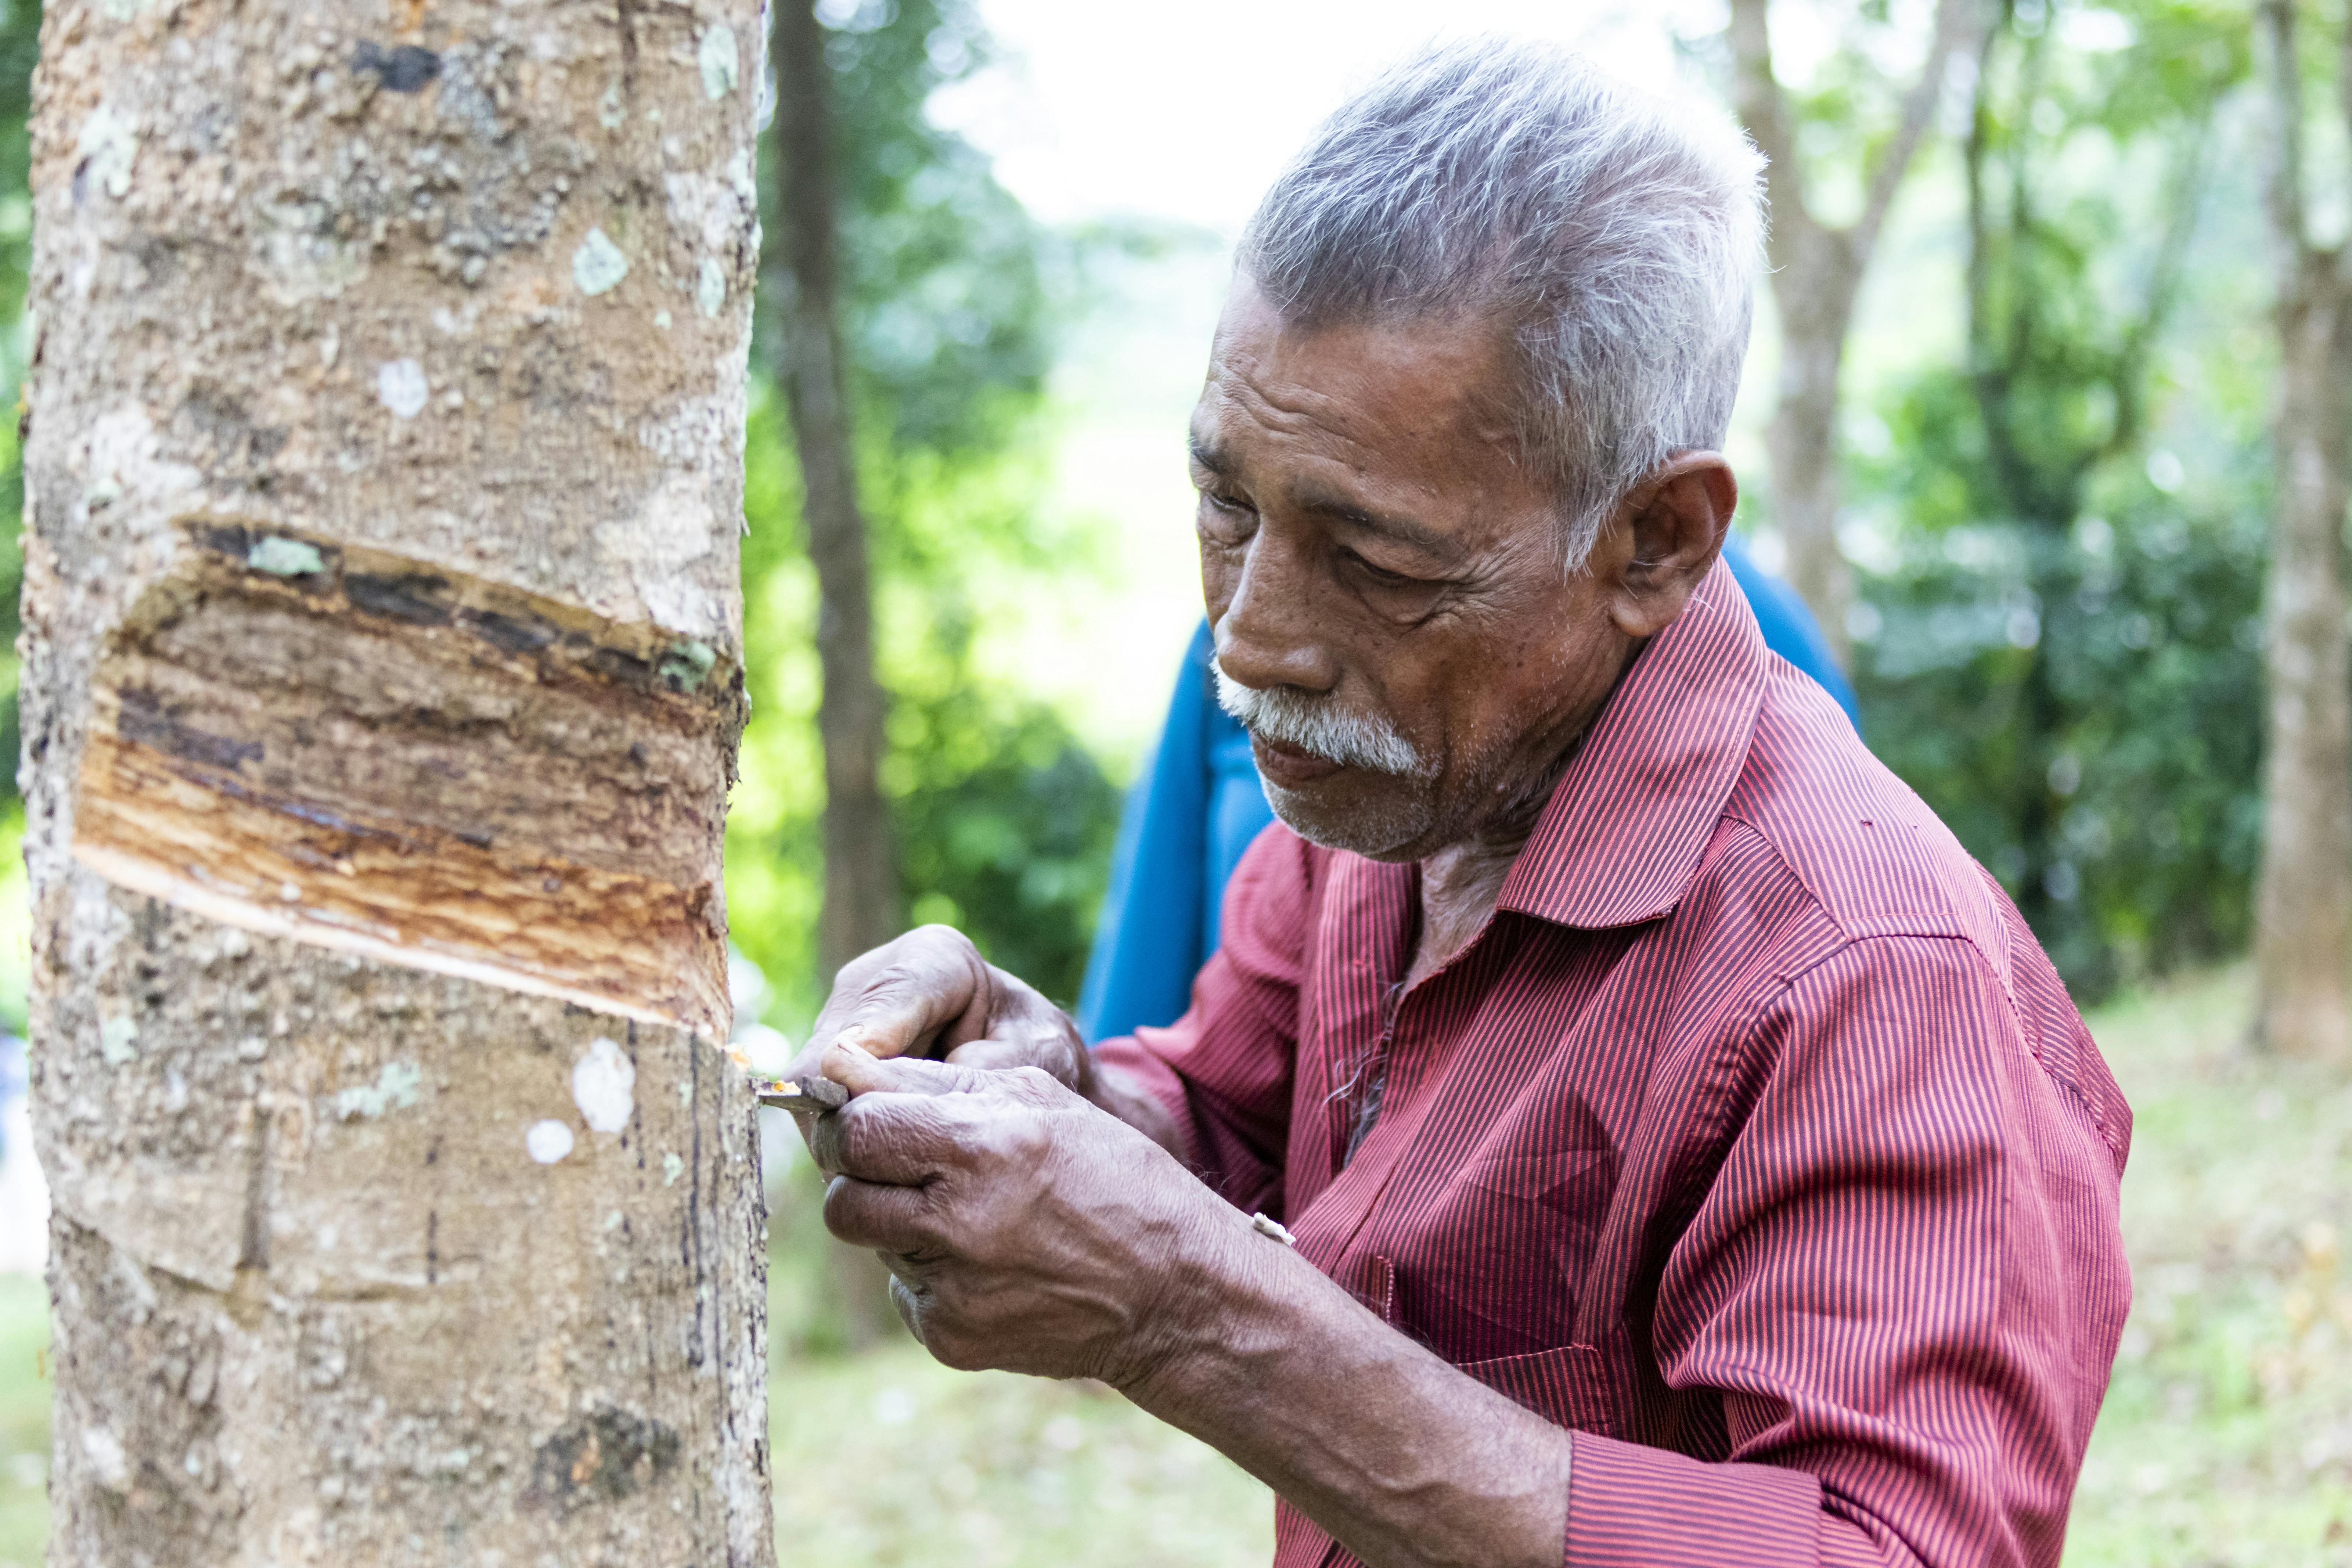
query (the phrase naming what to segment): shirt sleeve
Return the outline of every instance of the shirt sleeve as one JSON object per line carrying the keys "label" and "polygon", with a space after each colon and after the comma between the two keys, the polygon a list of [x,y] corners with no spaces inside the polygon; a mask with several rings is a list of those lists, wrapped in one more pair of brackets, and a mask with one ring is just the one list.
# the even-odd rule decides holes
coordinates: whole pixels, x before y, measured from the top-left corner
{"label": "shirt sleeve", "polygon": [[1882,937],[1854,942],[1791,982],[1753,1030],[1727,1157],[1665,1263],[1653,1322],[1658,1373],[1669,1388],[1716,1392],[1721,1429],[1681,1447],[1725,1455],[1717,1463],[1579,1432],[1574,1443],[1565,1561],[1574,1568],[1772,1564],[2056,1565],[2069,1502],[2130,1299],[2117,1218],[2121,1154],[2073,1089],[2042,1068],[2008,988],[1969,943],[1938,937]]}
{"label": "shirt sleeve", "polygon": [[1225,895],[1221,946],[1195,978],[1191,1007],[1169,1028],[1138,1028],[1132,1036],[1103,1041],[1094,1048],[1097,1062],[1126,1071],[1155,1095],[1175,1118],[1192,1169],[1238,1207],[1278,1216],[1297,1036],[1298,995],[1316,883],[1314,855],[1303,841],[1277,824],[1260,834],[1234,872]]}

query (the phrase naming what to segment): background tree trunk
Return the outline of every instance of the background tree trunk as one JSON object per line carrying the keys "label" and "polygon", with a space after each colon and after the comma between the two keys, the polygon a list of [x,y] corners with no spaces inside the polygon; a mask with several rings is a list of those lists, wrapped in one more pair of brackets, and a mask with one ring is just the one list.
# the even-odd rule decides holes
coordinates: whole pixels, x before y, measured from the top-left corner
{"label": "background tree trunk", "polygon": [[[2273,426],[2276,495],[2267,593],[2268,723],[2264,788],[2264,848],[2257,906],[2258,1039],[2271,1050],[2352,1061],[2352,648],[2347,648],[2343,530],[2352,485],[2352,247],[2317,248],[2307,235],[2302,157],[2303,84],[2293,0],[2265,0],[2261,12],[2269,47],[2275,133],[2269,205],[2278,277],[2276,308],[2283,365]],[[2352,34],[2347,34],[2338,67],[2347,128],[2352,126]]]}
{"label": "background tree trunk", "polygon": [[52,1185],[56,1411],[51,1563],[768,1563],[761,1225],[751,1095],[717,1046],[728,1023],[719,836],[742,709],[736,570],[748,304],[758,246],[751,151],[761,40],[749,0],[618,11],[526,0],[366,7],[68,4],[47,16],[36,109],[25,700],[36,1133]]}
{"label": "background tree trunk", "polygon": [[[823,822],[826,882],[818,931],[822,976],[898,934],[897,868],[878,774],[885,747],[886,698],[874,669],[871,586],[866,524],[859,508],[840,326],[836,194],[832,145],[830,71],[813,0],[779,0],[772,18],[779,102],[774,126],[781,183],[782,331],[777,336],[776,380],[785,388],[795,434],[808,546],[819,587],[820,731],[828,789]],[[896,1328],[886,1268],[869,1251],[829,1243],[838,1331],[853,1348],[872,1342]]]}
{"label": "background tree trunk", "polygon": [[1772,514],[1786,548],[1786,575],[1816,616],[1841,665],[1848,664],[1851,574],[1837,541],[1836,426],[1843,355],[1859,289],[1892,201],[1932,121],[1951,56],[1978,25],[1982,0],[1939,0],[1929,53],[1902,104],[1898,124],[1883,152],[1867,171],[1864,211],[1850,227],[1833,229],[1816,219],[1806,199],[1795,113],[1773,72],[1767,0],[1732,0],[1730,20],[1737,109],[1756,146],[1765,154],[1771,221],[1768,244],[1782,337],[1777,406],[1767,433]]}
{"label": "background tree trunk", "polygon": [[836,212],[830,120],[830,85],[822,30],[810,0],[781,0],[773,13],[780,107],[774,123],[782,184],[782,320],[776,379],[785,387],[795,433],[809,550],[819,584],[818,645],[824,686],[818,723],[825,759],[827,793],[824,822],[826,880],[819,942],[824,974],[898,934],[897,876],[879,773],[885,742],[886,699],[874,671],[871,587],[866,525],[858,505],[851,421],[846,403],[838,298]]}

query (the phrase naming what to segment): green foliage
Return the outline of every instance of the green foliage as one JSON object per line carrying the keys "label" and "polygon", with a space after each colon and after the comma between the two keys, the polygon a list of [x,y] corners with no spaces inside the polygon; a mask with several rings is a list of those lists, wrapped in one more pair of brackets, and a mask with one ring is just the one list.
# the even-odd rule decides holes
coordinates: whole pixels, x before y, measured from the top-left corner
{"label": "green foliage", "polygon": [[[2095,1000],[2131,973],[2228,950],[2244,938],[2259,826],[2260,603],[2266,484],[2248,458],[2261,441],[2244,405],[2165,371],[2189,353],[2179,323],[2185,276],[2214,160],[2213,108],[2247,68],[2243,20],[2205,7],[2163,3],[2097,10],[2112,47],[2065,47],[2063,24],[2090,7],[2011,5],[1979,74],[1962,160],[1968,196],[1967,360],[1918,373],[1885,415],[1884,457],[1848,463],[1853,492],[1886,544],[1858,583],[1865,605],[1855,669],[1871,742],[2004,881],[2079,997]],[[2181,464],[2168,450],[2147,458],[2161,484],[2138,471],[2148,430],[2158,422],[2185,430],[2219,425],[2234,437],[2208,456],[2233,482],[2178,497]],[[2211,257],[2217,277],[2246,258]]]}
{"label": "green foliage", "polygon": [[30,257],[29,140],[28,117],[32,70],[37,58],[41,11],[38,0],[0,0],[0,321],[10,325],[0,344],[0,753],[9,760],[0,773],[0,804],[13,799],[16,792],[15,760],[20,750],[16,647],[23,570],[20,532],[24,497],[17,407],[26,365],[24,308]]}
{"label": "green foliage", "polygon": [[[1862,580],[1877,633],[1857,647],[1855,674],[1872,747],[2016,893],[2028,873],[2022,795],[2050,802],[2051,854],[2042,868],[2045,943],[2079,996],[2096,997],[2121,979],[2236,951],[2246,938],[2260,834],[2260,518],[2231,511],[2197,514],[2151,492],[2129,499],[2127,529],[2091,516],[2064,536],[2021,524],[1975,524],[1908,535],[1896,560]],[[2047,658],[2062,723],[2037,736],[2023,716],[2031,663]]]}
{"label": "green foliage", "polygon": [[[976,649],[987,604],[1015,598],[1048,574],[1067,593],[1087,566],[1084,540],[1043,531],[1033,509],[1043,486],[1041,406],[1053,346],[1047,331],[1052,278],[1072,259],[995,181],[984,155],[925,116],[930,95],[982,63],[987,40],[962,0],[870,0],[837,20],[826,45],[834,79],[845,340],[876,584],[878,674],[893,700],[882,784],[890,803],[903,904],[916,919],[956,923],[994,960],[1063,999],[1075,997],[1106,876],[1118,794],[1060,716],[982,667]],[[789,426],[779,400],[757,395],[747,447],[746,641],[753,708],[729,826],[729,897],[735,940],[771,978],[772,1021],[791,1026],[813,1014],[828,978],[815,973],[814,934],[822,900],[823,757],[816,737],[815,582],[803,552]]]}

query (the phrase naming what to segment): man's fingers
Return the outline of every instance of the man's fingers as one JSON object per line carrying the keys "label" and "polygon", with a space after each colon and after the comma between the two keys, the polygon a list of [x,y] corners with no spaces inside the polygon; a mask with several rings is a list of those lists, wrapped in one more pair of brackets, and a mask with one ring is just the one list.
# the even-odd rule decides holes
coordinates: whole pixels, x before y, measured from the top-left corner
{"label": "man's fingers", "polygon": [[969,940],[947,927],[921,927],[845,967],[812,1036],[812,1047],[825,1047],[837,1038],[853,1038],[877,1058],[924,1053],[936,1043],[943,1052],[986,1032],[992,1004],[992,976]]}
{"label": "man's fingers", "polygon": [[959,1163],[966,1126],[949,1100],[929,1097],[884,1095],[855,1099],[839,1111],[814,1120],[808,1137],[813,1155],[821,1169],[868,1182],[915,1187],[936,1180]]}
{"label": "man's fingers", "polygon": [[913,1187],[872,1183],[837,1174],[827,1187],[823,1214],[829,1232],[845,1243],[867,1249],[902,1255],[928,1256],[940,1252],[923,1193]]}
{"label": "man's fingers", "polygon": [[949,1065],[983,1070],[1001,1070],[1038,1064],[1036,1049],[1023,1043],[984,1037],[966,1043],[948,1054],[946,1061]]}
{"label": "man's fingers", "polygon": [[931,1096],[991,1091],[1004,1086],[1003,1075],[989,1073],[980,1067],[908,1057],[880,1058],[853,1041],[841,1041],[827,1048],[820,1060],[824,1076],[850,1089],[852,1094],[891,1093]]}

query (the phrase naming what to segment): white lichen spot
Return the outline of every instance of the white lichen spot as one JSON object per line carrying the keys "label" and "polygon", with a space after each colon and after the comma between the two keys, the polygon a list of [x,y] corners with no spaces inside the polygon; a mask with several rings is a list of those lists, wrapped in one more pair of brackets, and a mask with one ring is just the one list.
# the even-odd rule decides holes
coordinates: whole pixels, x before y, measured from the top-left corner
{"label": "white lichen spot", "polygon": [[716,665],[716,649],[696,639],[679,639],[672,644],[656,666],[656,674],[676,689],[687,691],[695,690]]}
{"label": "white lichen spot", "polygon": [[574,1136],[570,1127],[562,1121],[551,1119],[536,1122],[528,1130],[525,1140],[527,1152],[532,1160],[542,1164],[551,1164],[562,1161],[571,1153],[574,1145]]}
{"label": "white lichen spot", "polygon": [[422,365],[411,357],[380,363],[377,374],[377,389],[380,402],[396,416],[404,419],[415,417],[425,407],[429,396],[429,386]]}
{"label": "white lichen spot", "polygon": [[627,116],[622,83],[616,79],[607,88],[599,101],[598,116],[600,123],[608,131],[616,131],[625,123]]}
{"label": "white lichen spot", "polygon": [[712,25],[703,35],[698,47],[697,58],[707,98],[715,101],[733,91],[740,79],[739,47],[736,35],[731,27],[723,23]]}
{"label": "white lichen spot", "polygon": [[342,1119],[381,1117],[389,1110],[412,1107],[418,1101],[422,1073],[415,1063],[394,1062],[383,1066],[375,1083],[345,1089],[335,1095],[331,1103],[337,1115]]}
{"label": "white lichen spot", "polygon": [[253,542],[248,548],[247,563],[248,568],[271,574],[289,577],[320,574],[325,571],[325,561],[318,548],[305,542],[280,536],[266,536]]}
{"label": "white lichen spot", "polygon": [[715,259],[706,257],[700,261],[697,292],[697,303],[705,316],[716,318],[725,305],[728,289],[726,274]]}
{"label": "white lichen spot", "polygon": [[129,1016],[118,1016],[103,1019],[100,1033],[101,1057],[110,1066],[125,1065],[135,1058],[138,1032],[135,1022]]}
{"label": "white lichen spot", "polygon": [[100,1484],[107,1490],[119,1494],[129,1490],[130,1468],[127,1455],[119,1438],[108,1427],[93,1426],[85,1429],[81,1436],[81,1447]]}
{"label": "white lichen spot", "polygon": [[591,229],[572,255],[572,270],[575,282],[583,293],[593,297],[607,292],[621,282],[629,269],[626,258],[600,226]]}
{"label": "white lichen spot", "polygon": [[655,326],[661,331],[667,331],[673,327],[673,321],[671,313],[667,309],[656,310],[654,318]]}
{"label": "white lichen spot", "polygon": [[695,1093],[695,1083],[691,1078],[682,1078],[677,1086],[681,1107],[691,1107]]}
{"label": "white lichen spot", "polygon": [[674,1152],[667,1152],[663,1157],[663,1183],[666,1188],[674,1184],[685,1172],[685,1163],[681,1156]]}
{"label": "white lichen spot", "polygon": [[588,1051],[575,1065],[572,1076],[572,1096],[588,1127],[594,1131],[615,1133],[625,1131],[634,1112],[634,1087],[635,1073],[634,1065],[613,1040],[600,1036],[592,1041]]}
{"label": "white lichen spot", "polygon": [[86,118],[77,139],[76,156],[82,161],[79,172],[89,182],[118,200],[129,192],[138,145],[138,132],[134,121],[102,103]]}
{"label": "white lichen spot", "polygon": [[101,8],[104,15],[110,20],[118,22],[126,22],[134,18],[145,6],[145,0],[104,0]]}

